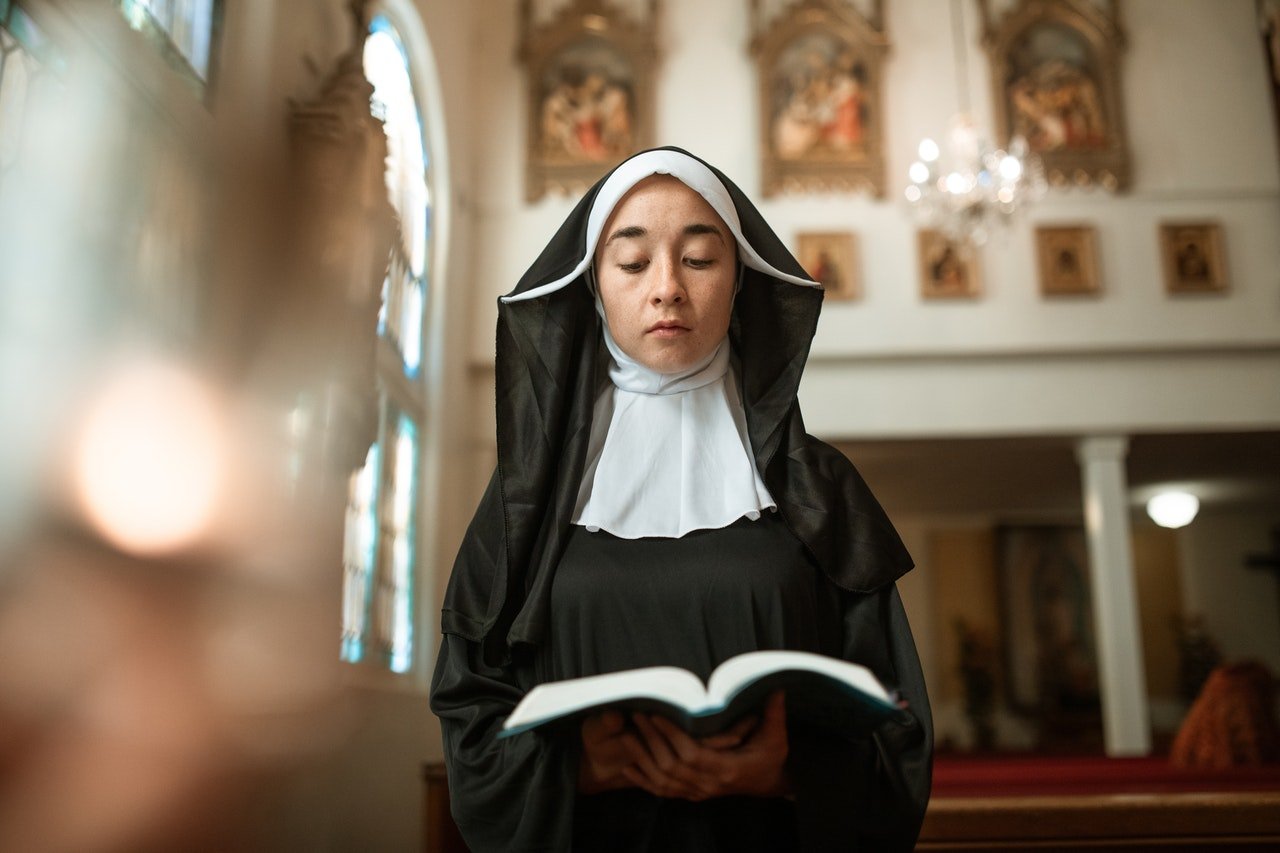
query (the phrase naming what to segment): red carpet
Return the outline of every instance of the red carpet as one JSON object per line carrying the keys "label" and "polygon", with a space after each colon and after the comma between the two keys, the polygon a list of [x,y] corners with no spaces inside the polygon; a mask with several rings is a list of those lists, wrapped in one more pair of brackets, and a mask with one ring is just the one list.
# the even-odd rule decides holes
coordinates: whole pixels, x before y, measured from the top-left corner
{"label": "red carpet", "polygon": [[1163,757],[1131,758],[1036,756],[997,757],[970,757],[938,756],[934,762],[933,797],[1055,796],[1059,795],[1280,790],[1280,765],[1235,768],[1223,771],[1187,770],[1174,767]]}

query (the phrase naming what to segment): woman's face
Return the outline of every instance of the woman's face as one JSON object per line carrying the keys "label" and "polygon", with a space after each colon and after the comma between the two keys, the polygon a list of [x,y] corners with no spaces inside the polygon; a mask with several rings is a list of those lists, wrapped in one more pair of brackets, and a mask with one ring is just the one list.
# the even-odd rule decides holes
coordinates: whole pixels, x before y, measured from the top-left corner
{"label": "woman's face", "polygon": [[631,358],[655,372],[667,374],[683,372],[710,355],[725,337],[729,326],[736,276],[736,241],[723,220],[699,194],[674,177],[657,174],[638,183],[617,204],[605,224],[595,256],[596,280],[609,329],[618,346]]}

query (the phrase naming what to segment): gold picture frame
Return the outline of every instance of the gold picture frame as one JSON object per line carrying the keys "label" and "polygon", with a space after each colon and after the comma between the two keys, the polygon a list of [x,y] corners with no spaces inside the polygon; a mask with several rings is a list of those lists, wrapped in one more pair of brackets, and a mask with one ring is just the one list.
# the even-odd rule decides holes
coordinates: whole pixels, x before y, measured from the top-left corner
{"label": "gold picture frame", "polygon": [[871,0],[872,12],[866,17],[848,0],[796,0],[765,25],[758,0],[752,0],[750,53],[754,56],[758,72],[762,190],[766,198],[780,193],[819,190],[861,190],[882,199],[886,190],[883,102],[883,65],[890,45],[884,30],[884,0]]}
{"label": "gold picture frame", "polygon": [[1260,27],[1267,67],[1267,74],[1272,95],[1273,115],[1278,136],[1280,136],[1280,0],[1259,0],[1259,10]]}
{"label": "gold picture frame", "polygon": [[1224,240],[1221,225],[1213,222],[1168,222],[1160,224],[1159,229],[1163,275],[1166,292],[1173,294],[1218,293],[1226,291],[1228,287]]}
{"label": "gold picture frame", "polygon": [[657,54],[655,33],[660,0],[649,0],[647,22],[635,21],[607,0],[572,0],[545,24],[535,24],[531,0],[521,0],[521,60],[525,67],[527,84],[526,199],[532,203],[548,192],[571,194],[585,190],[628,155],[653,146],[653,77]]}
{"label": "gold picture frame", "polygon": [[934,229],[921,229],[918,234],[918,253],[922,299],[929,300],[971,299],[981,296],[981,268],[976,248],[972,243],[957,241]]}
{"label": "gold picture frame", "polygon": [[850,301],[858,299],[862,296],[862,287],[857,236],[851,232],[802,232],[797,235],[797,258],[808,274],[823,285],[826,301]]}
{"label": "gold picture frame", "polygon": [[1002,145],[1010,145],[1015,137],[1021,137],[1042,162],[1047,181],[1054,186],[1097,184],[1110,191],[1124,191],[1131,182],[1131,165],[1120,77],[1120,58],[1127,44],[1116,0],[1016,0],[998,19],[991,13],[991,0],[979,0],[984,26],[983,43],[990,60],[998,137]]}
{"label": "gold picture frame", "polygon": [[1035,234],[1040,290],[1043,296],[1097,295],[1101,289],[1098,265],[1096,229],[1090,226],[1075,225],[1036,226]]}

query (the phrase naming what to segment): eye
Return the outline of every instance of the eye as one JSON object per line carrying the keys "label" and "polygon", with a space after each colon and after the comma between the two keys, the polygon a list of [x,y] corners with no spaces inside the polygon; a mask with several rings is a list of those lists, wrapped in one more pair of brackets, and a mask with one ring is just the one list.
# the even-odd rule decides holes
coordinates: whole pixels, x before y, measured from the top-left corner
{"label": "eye", "polygon": [[647,261],[643,260],[626,263],[619,263],[618,268],[628,273],[637,273],[643,270],[647,265]]}
{"label": "eye", "polygon": [[703,269],[712,266],[715,262],[715,258],[695,258],[689,257],[685,259],[685,264],[695,269]]}

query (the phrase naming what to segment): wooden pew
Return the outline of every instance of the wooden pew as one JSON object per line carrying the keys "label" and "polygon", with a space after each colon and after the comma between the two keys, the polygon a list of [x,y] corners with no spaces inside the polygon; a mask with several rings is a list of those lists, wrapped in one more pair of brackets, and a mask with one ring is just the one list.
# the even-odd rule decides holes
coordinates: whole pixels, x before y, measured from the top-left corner
{"label": "wooden pew", "polygon": [[424,795],[424,836],[426,853],[468,853],[467,848],[451,816],[446,770],[443,763],[426,763],[423,767]]}
{"label": "wooden pew", "polygon": [[935,798],[930,802],[917,850],[922,851],[1086,851],[1120,850],[1127,851],[1280,851],[1280,791],[1243,791],[1237,792],[1087,795],[966,798]]}

